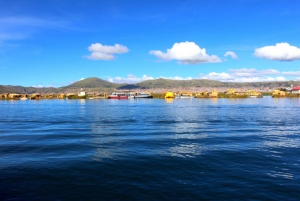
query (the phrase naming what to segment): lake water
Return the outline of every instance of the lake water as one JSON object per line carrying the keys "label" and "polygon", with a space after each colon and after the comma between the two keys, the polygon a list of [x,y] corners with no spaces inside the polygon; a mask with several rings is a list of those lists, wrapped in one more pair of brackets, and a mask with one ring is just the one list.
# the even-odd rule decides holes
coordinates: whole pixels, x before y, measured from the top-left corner
{"label": "lake water", "polygon": [[160,99],[134,100],[51,100],[29,101],[0,101],[0,200],[153,200],[300,200],[300,99],[274,99],[270,97],[259,99],[201,99],[168,101]]}

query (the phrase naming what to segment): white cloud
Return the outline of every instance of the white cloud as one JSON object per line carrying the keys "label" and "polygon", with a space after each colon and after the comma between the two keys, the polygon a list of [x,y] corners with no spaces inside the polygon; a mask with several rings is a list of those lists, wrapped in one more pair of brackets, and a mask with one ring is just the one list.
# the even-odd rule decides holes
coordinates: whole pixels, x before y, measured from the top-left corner
{"label": "white cloud", "polygon": [[38,88],[42,88],[45,87],[41,84],[37,84],[39,85],[33,85],[32,87]]}
{"label": "white cloud", "polygon": [[66,86],[75,82],[77,81],[68,81],[70,82],[62,83],[51,83],[45,84],[41,83],[41,84],[34,85],[31,87],[40,88],[45,88],[52,87],[54,88]]}
{"label": "white cloud", "polygon": [[259,77],[267,75],[273,75],[280,74],[280,72],[274,69],[272,69],[258,70],[253,68],[247,69],[248,68],[244,68],[240,69],[230,69],[228,70],[232,76],[239,77]]}
{"label": "white cloud", "polygon": [[256,70],[258,69],[251,68],[249,69],[244,68],[240,69],[228,69],[229,73],[223,72],[222,73],[212,72],[206,75],[200,75],[200,79],[206,79],[222,81],[233,82],[254,82],[273,81],[285,81],[286,79],[285,77],[281,76],[273,77],[269,75],[279,75],[284,74],[274,69]]}
{"label": "white cloud", "polygon": [[196,64],[205,63],[220,62],[222,61],[218,56],[214,55],[209,56],[206,52],[206,49],[204,48],[201,49],[198,45],[193,42],[191,42],[185,41],[187,42],[175,43],[171,49],[167,49],[167,50],[166,54],[161,51],[157,50],[153,50],[149,52],[152,55],[154,55],[161,59],[166,60],[176,60],[180,62],[178,63],[189,64]]}
{"label": "white cloud", "polygon": [[267,75],[274,75],[279,74],[281,73],[277,70],[273,69],[268,69],[264,70],[260,70],[259,69],[258,74]]}
{"label": "white cloud", "polygon": [[257,82],[261,81],[260,77],[239,77],[241,78],[236,78],[230,81],[235,82]]}
{"label": "white cloud", "polygon": [[81,81],[85,79],[86,78],[83,78],[79,79],[79,81]]}
{"label": "white cloud", "polygon": [[259,82],[274,81],[285,81],[286,79],[284,77],[280,76],[278,77],[240,77],[236,78],[233,80],[231,81],[234,82]]}
{"label": "white cloud", "polygon": [[234,77],[227,73],[224,72],[220,73],[212,72],[207,75],[203,76],[202,76],[199,78],[204,79],[214,80],[225,81],[229,81],[234,79]]}
{"label": "white cloud", "polygon": [[94,43],[89,46],[88,49],[91,53],[91,54],[83,57],[93,60],[113,60],[115,59],[114,54],[120,54],[125,53],[129,51],[127,47],[119,44],[114,44],[116,45],[112,46],[103,45],[99,43]]}
{"label": "white cloud", "polygon": [[169,77],[160,76],[159,78],[167,79],[174,80],[191,80],[194,78],[190,77],[184,78],[179,76]]}
{"label": "white cloud", "polygon": [[125,83],[132,84],[147,80],[151,80],[155,79],[151,76],[144,75],[140,78],[136,77],[133,75],[132,74],[128,74],[126,78],[118,77],[110,78],[109,76],[108,80],[109,82],[118,83]]}
{"label": "white cloud", "polygon": [[272,77],[268,77],[266,78],[268,82],[269,81],[286,81],[286,78],[282,76],[278,76],[274,78]]}
{"label": "white cloud", "polygon": [[300,76],[300,71],[289,71],[285,72],[282,72],[283,75],[290,76]]}
{"label": "white cloud", "polygon": [[260,70],[253,68],[242,68],[240,69],[229,69],[228,72],[211,72],[205,75],[201,74],[197,77],[187,77],[175,76],[169,77],[163,76],[155,77],[147,75],[143,75],[142,77],[137,77],[131,74],[128,74],[127,77],[120,77],[108,78],[108,81],[116,83],[125,83],[132,84],[147,80],[159,79],[160,78],[174,80],[185,80],[200,79],[217,80],[223,82],[254,82],[277,81],[283,81],[290,80],[290,78],[288,79],[284,76],[299,76],[291,78],[294,80],[300,80],[300,71],[281,72],[277,70],[273,69],[266,69]]}
{"label": "white cloud", "polygon": [[124,53],[128,52],[128,48],[125,46],[118,44],[113,45],[115,46],[109,46],[103,45],[99,43],[95,43],[88,47],[88,50],[94,52],[99,52],[113,54],[120,53]]}
{"label": "white cloud", "polygon": [[224,55],[226,57],[231,56],[232,59],[238,59],[238,57],[235,53],[231,51],[227,51]]}
{"label": "white cloud", "polygon": [[254,75],[255,73],[256,75],[257,70],[253,68],[249,69],[244,68],[240,69],[229,69],[228,71],[234,76],[246,77],[250,77]]}
{"label": "white cloud", "polygon": [[274,46],[267,46],[255,49],[254,55],[257,57],[262,58],[273,60],[286,61],[291,61],[300,59],[300,48],[296,47],[297,46],[292,46],[287,43],[278,43]]}

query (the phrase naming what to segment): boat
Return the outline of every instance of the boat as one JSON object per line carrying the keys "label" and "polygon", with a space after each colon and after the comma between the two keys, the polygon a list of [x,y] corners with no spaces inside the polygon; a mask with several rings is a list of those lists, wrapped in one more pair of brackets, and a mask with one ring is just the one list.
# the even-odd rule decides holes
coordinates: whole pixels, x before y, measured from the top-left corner
{"label": "boat", "polygon": [[249,98],[263,98],[263,96],[261,95],[250,95]]}
{"label": "boat", "polygon": [[175,96],[175,98],[179,98],[186,99],[195,98],[195,96],[189,96],[181,95],[177,95],[179,96]]}
{"label": "boat", "polygon": [[20,98],[20,100],[27,100],[29,99],[25,97],[21,97],[23,98]]}
{"label": "boat", "polygon": [[120,93],[114,92],[112,94],[107,97],[110,99],[128,99],[128,94],[124,93]]}
{"label": "boat", "polygon": [[194,98],[196,97],[191,94],[180,94],[174,97],[176,98],[180,98],[187,99]]}
{"label": "boat", "polygon": [[144,92],[135,92],[137,93],[132,92],[130,93],[129,94],[128,98],[135,98],[133,99],[140,98],[153,98],[153,97],[150,93]]}
{"label": "boat", "polygon": [[134,92],[130,92],[128,95],[128,99],[134,99],[135,97],[135,93]]}
{"label": "boat", "polygon": [[261,98],[264,96],[260,95],[262,94],[253,90],[248,90],[246,93],[248,94],[249,98]]}

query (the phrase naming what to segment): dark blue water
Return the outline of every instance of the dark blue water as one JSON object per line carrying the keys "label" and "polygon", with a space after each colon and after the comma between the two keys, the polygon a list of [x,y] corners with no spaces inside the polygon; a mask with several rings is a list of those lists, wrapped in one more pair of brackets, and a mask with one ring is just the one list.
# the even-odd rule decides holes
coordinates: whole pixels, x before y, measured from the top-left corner
{"label": "dark blue water", "polygon": [[164,101],[159,99],[143,100],[52,100],[30,101],[0,101],[0,200],[143,200],[300,200],[300,99],[274,99],[266,97],[262,99],[204,99]]}

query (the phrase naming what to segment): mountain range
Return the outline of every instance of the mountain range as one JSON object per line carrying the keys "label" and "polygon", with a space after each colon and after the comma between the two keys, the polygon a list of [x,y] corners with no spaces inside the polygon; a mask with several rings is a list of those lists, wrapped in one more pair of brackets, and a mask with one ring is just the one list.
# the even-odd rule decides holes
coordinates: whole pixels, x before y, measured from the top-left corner
{"label": "mountain range", "polygon": [[34,87],[14,86],[10,85],[0,85],[0,93],[18,93],[22,94],[27,93],[27,94],[38,93],[57,93],[76,92],[82,89],[89,91],[100,91],[111,92],[115,90],[141,90],[164,89],[174,89],[178,88],[182,89],[187,88],[201,87],[210,88],[251,88],[268,89],[272,89],[290,87],[291,85],[298,86],[300,85],[300,81],[295,81],[253,82],[245,82],[241,83],[233,82],[223,82],[212,80],[199,79],[187,80],[181,80],[159,79],[143,81],[135,84],[122,84],[112,83],[101,79],[96,77],[91,77],[74,83],[67,86],[55,88],[53,87],[38,88]]}

